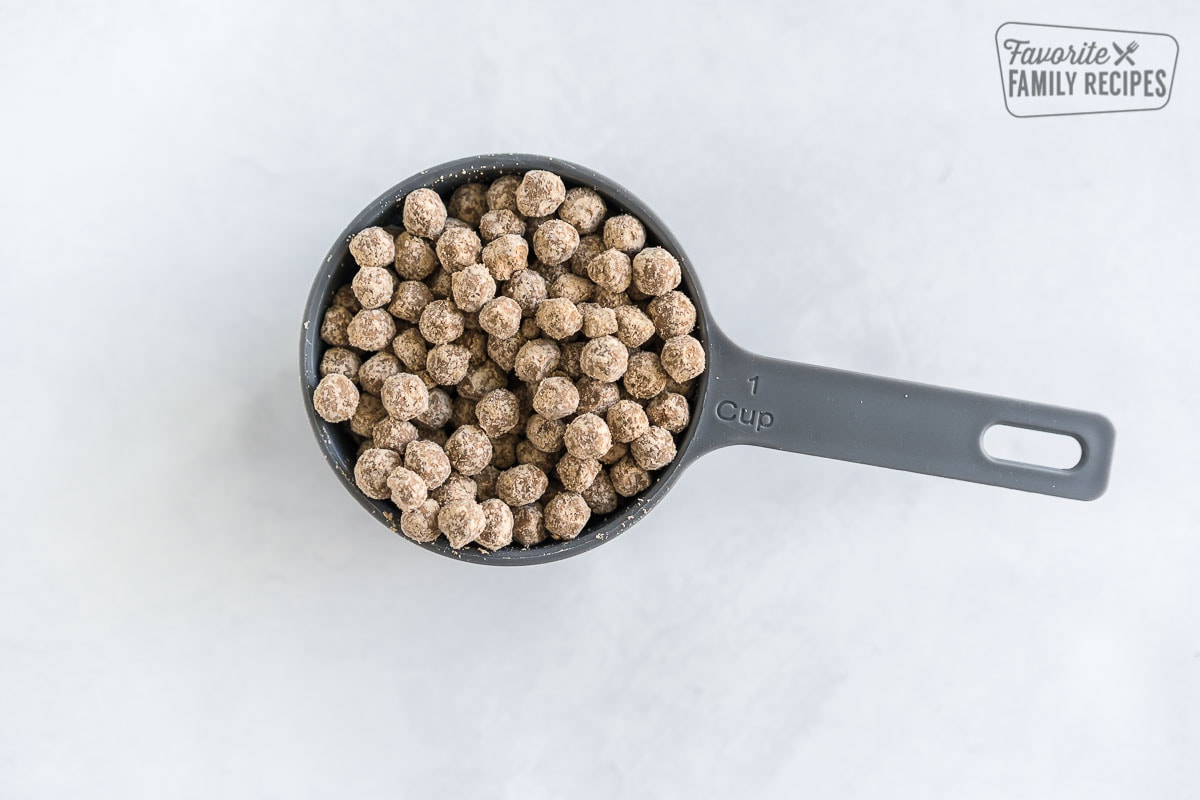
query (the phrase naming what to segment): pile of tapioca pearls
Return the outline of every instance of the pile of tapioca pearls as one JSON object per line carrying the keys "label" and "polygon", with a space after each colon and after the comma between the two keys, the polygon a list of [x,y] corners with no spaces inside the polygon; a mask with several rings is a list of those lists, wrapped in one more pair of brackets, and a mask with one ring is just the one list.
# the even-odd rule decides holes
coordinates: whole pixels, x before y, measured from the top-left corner
{"label": "pile of tapioca pearls", "polygon": [[433,189],[417,189],[403,199],[403,228],[371,227],[356,234],[348,245],[358,273],[334,294],[319,333],[326,344],[312,405],[325,421],[345,424],[360,445],[353,476],[367,498],[392,501],[400,510],[400,531],[417,542],[429,543],[444,535],[453,549],[476,543],[492,551],[514,544],[525,547],[577,537],[593,514],[609,514],[650,486],[653,474],[676,458],[675,437],[688,428],[694,380],[705,370],[705,350],[694,336],[696,308],[679,287],[682,269],[674,256],[661,247],[647,247],[643,223],[628,214],[609,215],[604,199],[590,188],[567,188],[557,174],[536,170],[456,188],[447,204]]}

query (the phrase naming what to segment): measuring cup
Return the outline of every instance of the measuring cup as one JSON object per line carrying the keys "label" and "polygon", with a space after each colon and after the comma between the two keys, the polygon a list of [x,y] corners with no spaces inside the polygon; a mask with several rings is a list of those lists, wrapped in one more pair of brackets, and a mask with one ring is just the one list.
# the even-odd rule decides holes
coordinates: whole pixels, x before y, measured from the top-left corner
{"label": "measuring cup", "polygon": [[[520,153],[474,156],[427,169],[394,186],[366,207],[336,240],[321,265],[307,301],[301,335],[301,384],[309,419],[324,456],[349,492],[378,520],[398,532],[400,512],[389,502],[369,499],[356,487],[352,472],[358,446],[343,428],[323,421],[311,406],[324,347],[319,335],[322,318],[337,288],[349,282],[357,269],[347,250],[353,233],[374,225],[401,225],[403,199],[416,188],[430,187],[447,198],[456,187],[469,182],[489,182],[502,175],[541,169],[557,173],[568,186],[590,186],[603,196],[611,213],[630,213],[645,224],[648,246],[660,245],[676,256],[682,266],[682,288],[697,307],[697,337],[706,349],[707,369],[695,382],[690,426],[679,439],[677,459],[653,476],[652,486],[608,515],[592,517],[584,531],[572,541],[549,541],[529,549],[510,547],[492,553],[474,546],[453,551],[444,538],[420,547],[458,560],[499,565],[522,565],[548,562],[583,553],[623,533],[652,510],[689,465],[705,453],[734,444],[752,445],[1080,500],[1099,498],[1107,486],[1115,435],[1112,424],[1099,414],[785,361],[748,352],[731,341],[715,324],[690,259],[665,224],[627,189],[593,170],[554,158]],[[1078,442],[1082,455],[1075,467],[1060,469],[993,458],[982,447],[983,434],[995,424],[1070,436]]]}

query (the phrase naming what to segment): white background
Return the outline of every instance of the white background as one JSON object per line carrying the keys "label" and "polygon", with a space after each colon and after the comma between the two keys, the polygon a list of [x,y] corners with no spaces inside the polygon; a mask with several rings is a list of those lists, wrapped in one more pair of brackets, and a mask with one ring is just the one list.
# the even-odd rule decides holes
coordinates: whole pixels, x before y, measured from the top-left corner
{"label": "white background", "polygon": [[[856,3],[743,4],[737,11],[686,4],[305,4],[4,3],[0,8],[0,366],[0,798],[480,797],[1183,798],[1200,794],[1200,517],[1197,232],[1200,217],[1195,7],[1181,3],[923,3],[920,13]],[[378,193],[424,167],[469,154],[507,150],[547,153],[586,164],[624,183],[660,213],[689,251],[721,327],[746,346],[775,356],[1103,411],[1120,431],[1111,491],[1097,503],[1079,503],[761,450],[728,449],[699,461],[649,519],[612,544],[561,564],[513,571],[466,566],[425,553],[386,531],[359,508],[322,461],[302,412],[296,358],[302,304],[322,255],[347,221]],[[1004,111],[992,34],[1006,20],[1165,31],[1181,41],[1180,71],[1169,107],[1152,113],[1018,120]]]}

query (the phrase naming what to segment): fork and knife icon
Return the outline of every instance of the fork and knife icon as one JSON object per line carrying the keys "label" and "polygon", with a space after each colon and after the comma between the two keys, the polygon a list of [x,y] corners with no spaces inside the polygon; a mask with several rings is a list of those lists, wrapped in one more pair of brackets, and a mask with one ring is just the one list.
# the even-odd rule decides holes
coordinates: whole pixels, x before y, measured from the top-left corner
{"label": "fork and knife icon", "polygon": [[1112,66],[1120,66],[1124,61],[1128,61],[1131,66],[1136,66],[1136,62],[1134,62],[1131,56],[1139,47],[1137,40],[1132,40],[1124,50],[1115,42],[1111,44],[1119,56]]}

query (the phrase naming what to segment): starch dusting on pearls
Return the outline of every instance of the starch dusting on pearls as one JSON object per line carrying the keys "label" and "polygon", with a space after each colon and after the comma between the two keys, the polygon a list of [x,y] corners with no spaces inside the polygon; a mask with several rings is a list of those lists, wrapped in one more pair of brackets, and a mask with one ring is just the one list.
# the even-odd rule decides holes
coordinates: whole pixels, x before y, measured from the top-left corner
{"label": "starch dusting on pearls", "polygon": [[677,455],[677,440],[691,424],[694,382],[706,369],[706,351],[696,332],[697,308],[681,287],[682,269],[676,256],[650,239],[641,220],[612,208],[591,186],[568,186],[552,171],[532,170],[521,175],[503,175],[488,183],[464,183],[445,195],[426,187],[404,196],[390,225],[365,228],[348,241],[349,254],[357,268],[351,281],[334,292],[320,324],[325,348],[311,402],[319,418],[344,428],[358,445],[353,480],[366,497],[396,507],[399,531],[419,544],[445,539],[453,550],[473,546],[488,552],[573,539],[586,531],[592,516],[613,514],[648,488]]}

